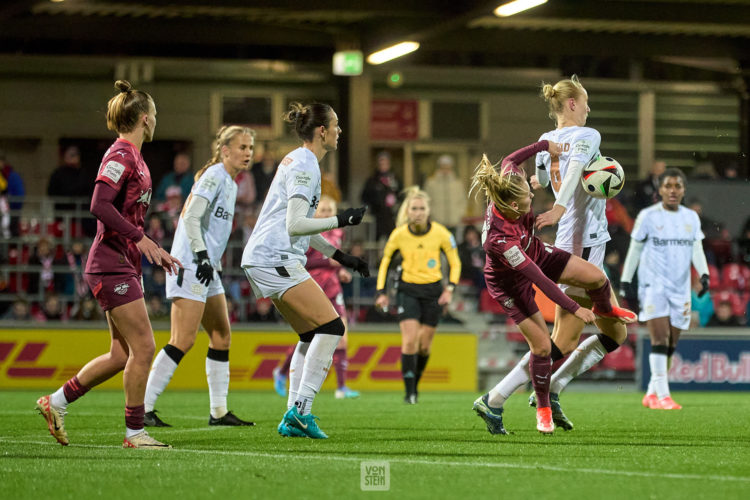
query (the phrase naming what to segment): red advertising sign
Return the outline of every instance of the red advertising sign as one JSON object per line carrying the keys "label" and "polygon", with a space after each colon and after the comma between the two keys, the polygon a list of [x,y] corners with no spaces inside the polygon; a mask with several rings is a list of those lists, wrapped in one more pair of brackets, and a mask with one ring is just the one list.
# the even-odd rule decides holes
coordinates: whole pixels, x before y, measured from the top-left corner
{"label": "red advertising sign", "polygon": [[370,135],[372,140],[388,140],[411,141],[418,139],[418,102],[415,100],[373,100],[371,104],[371,112]]}

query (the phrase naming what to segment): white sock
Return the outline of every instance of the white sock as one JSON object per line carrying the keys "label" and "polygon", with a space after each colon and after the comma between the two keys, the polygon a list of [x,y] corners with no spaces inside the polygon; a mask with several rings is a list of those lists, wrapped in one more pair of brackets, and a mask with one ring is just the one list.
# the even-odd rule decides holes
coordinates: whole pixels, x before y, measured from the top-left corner
{"label": "white sock", "polygon": [[319,333],[316,334],[311,343],[308,351],[305,357],[304,366],[297,396],[295,403],[301,415],[308,415],[311,411],[312,403],[314,399],[325,379],[332,361],[333,353],[342,336]]}
{"label": "white sock", "polygon": [[607,350],[602,344],[596,335],[592,335],[582,342],[577,348],[556,372],[552,376],[550,387],[550,392],[559,394],[568,384],[571,380],[580,374],[585,372],[597,363],[607,354]]}
{"label": "white sock", "polygon": [[488,402],[489,406],[496,408],[502,407],[504,403],[517,389],[530,381],[529,366],[530,352],[527,352],[518,363],[489,393]]}
{"label": "white sock", "polygon": [[652,375],[649,381],[649,382],[646,394],[649,395],[657,394],[656,393],[656,392],[653,381],[653,372]]}
{"label": "white sock", "polygon": [[69,404],[65,396],[63,388],[65,386],[61,386],[59,389],[50,395],[50,405],[62,410],[66,409],[67,405]]}
{"label": "white sock", "polygon": [[297,398],[300,382],[302,378],[303,370],[306,354],[310,346],[310,342],[305,342],[299,341],[295,349],[291,360],[288,378],[289,382],[287,409],[290,409],[294,404]]}
{"label": "white sock", "polygon": [[213,418],[222,418],[227,412],[227,397],[230,374],[229,365],[229,361],[218,361],[210,358],[206,358],[206,375],[209,388],[210,406],[210,413]]}
{"label": "white sock", "polygon": [[178,365],[162,348],[158,353],[154,361],[148,378],[144,402],[145,412],[150,412],[154,410],[156,400],[165,389],[170,381]]}
{"label": "white sock", "polygon": [[651,380],[657,396],[660,400],[671,395],[670,394],[668,383],[667,366],[667,354],[655,353],[651,352],[649,356],[649,361],[651,372]]}
{"label": "white sock", "polygon": [[131,429],[126,427],[126,437],[129,438],[139,434],[144,431],[144,428],[138,429]]}

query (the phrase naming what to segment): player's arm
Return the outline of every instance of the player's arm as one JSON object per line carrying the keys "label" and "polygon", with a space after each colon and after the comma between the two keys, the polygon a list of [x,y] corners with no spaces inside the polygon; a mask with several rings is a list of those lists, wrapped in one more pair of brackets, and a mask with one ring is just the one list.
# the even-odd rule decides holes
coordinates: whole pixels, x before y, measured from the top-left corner
{"label": "player's arm", "polygon": [[143,231],[124,218],[114,205],[114,201],[120,191],[106,182],[101,181],[95,183],[94,191],[89,211],[109,229],[118,233],[134,243],[141,241],[145,236]]}
{"label": "player's arm", "polygon": [[528,264],[515,270],[531,281],[551,300],[569,312],[574,315],[582,307],[565,294],[557,285],[557,284],[548,278],[535,263],[529,260]]}
{"label": "player's arm", "polygon": [[698,293],[698,297],[702,297],[709,289],[709,271],[706,257],[703,249],[702,240],[698,239],[693,242],[692,263],[699,275],[702,288]]}
{"label": "player's arm", "polygon": [[377,277],[376,288],[376,306],[383,308],[387,308],[389,300],[385,288],[388,270],[390,266],[394,253],[399,249],[399,246],[395,236],[395,231],[390,234],[385,246],[383,256],[380,263]]}
{"label": "player's arm", "polygon": [[517,166],[521,165],[525,161],[532,156],[542,151],[548,151],[551,143],[546,140],[541,140],[517,150],[505,157],[502,162],[503,167],[510,164]]}
{"label": "player's arm", "polygon": [[201,230],[201,220],[208,208],[210,201],[204,197],[193,193],[188,197],[188,202],[183,215],[183,223],[192,253],[196,256],[195,262],[197,266],[195,275],[199,282],[207,286],[214,279],[213,266],[209,258],[206,245]]}
{"label": "player's arm", "polygon": [[303,236],[317,234],[334,228],[343,227],[350,225],[356,225],[360,223],[366,210],[366,207],[346,209],[336,216],[321,218],[308,217],[307,214],[311,203],[305,198],[297,194],[291,198],[288,203],[286,218],[286,225],[289,236]]}
{"label": "player's arm", "polygon": [[344,253],[329,242],[321,234],[311,235],[310,246],[325,256],[333,259],[338,262],[343,266],[350,268],[357,272],[363,277],[370,277],[369,266],[363,259]]}
{"label": "player's arm", "polygon": [[636,270],[639,264],[640,258],[645,242],[631,238],[630,244],[626,256],[623,266],[623,270],[621,275],[620,294],[625,297],[630,297],[635,295],[635,291],[631,289],[631,283]]}

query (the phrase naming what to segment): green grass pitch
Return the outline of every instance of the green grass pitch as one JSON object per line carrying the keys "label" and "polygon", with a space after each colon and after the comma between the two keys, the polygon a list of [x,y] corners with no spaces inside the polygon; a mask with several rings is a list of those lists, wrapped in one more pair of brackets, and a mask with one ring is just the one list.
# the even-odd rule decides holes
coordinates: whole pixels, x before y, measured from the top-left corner
{"label": "green grass pitch", "polygon": [[[750,400],[747,393],[676,393],[674,398],[685,407],[682,411],[650,411],[640,406],[640,394],[632,392],[604,393],[568,392],[561,397],[565,411],[577,427],[571,432],[558,431],[552,436],[543,436],[535,431],[535,414],[523,393],[515,395],[506,405],[505,426],[513,435],[492,437],[470,407],[476,395],[465,393],[424,393],[417,406],[404,405],[399,394],[366,393],[358,400],[335,400],[329,391],[318,396],[313,409],[323,430],[332,436],[327,440],[281,438],[275,430],[285,408],[285,400],[272,392],[234,392],[229,395],[230,408],[240,417],[257,421],[254,428],[208,428],[208,393],[168,391],[159,400],[160,417],[175,426],[170,429],[152,429],[152,435],[175,446],[172,450],[122,450],[124,427],[122,392],[93,391],[70,406],[65,425],[72,445],[63,448],[49,435],[45,423],[33,408],[40,391],[5,391],[0,394],[0,499],[30,498],[185,499],[202,498],[382,498],[609,499],[715,499],[750,498]],[[361,461],[387,462],[391,471],[389,491],[362,491]]]}

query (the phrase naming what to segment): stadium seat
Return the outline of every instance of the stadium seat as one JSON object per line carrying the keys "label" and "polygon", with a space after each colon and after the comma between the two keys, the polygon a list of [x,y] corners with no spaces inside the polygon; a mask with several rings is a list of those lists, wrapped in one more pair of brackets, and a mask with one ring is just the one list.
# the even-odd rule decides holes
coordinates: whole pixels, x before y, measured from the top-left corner
{"label": "stadium seat", "polygon": [[742,317],[744,316],[745,312],[740,296],[740,294],[734,291],[725,290],[713,295],[713,299],[714,307],[717,308],[720,303],[727,302],[731,305],[733,314]]}
{"label": "stadium seat", "polygon": [[748,283],[750,276],[747,275],[750,273],[746,266],[736,263],[726,263],[721,270],[721,288],[729,290],[733,290],[737,291],[749,289],[750,284]]}
{"label": "stadium seat", "polygon": [[635,355],[633,349],[630,344],[626,342],[613,352],[607,354],[603,359],[600,367],[614,370],[620,372],[635,372]]}
{"label": "stadium seat", "polygon": [[721,274],[718,267],[712,264],[708,264],[709,274],[709,285],[712,290],[716,290],[720,289],[721,285]]}

